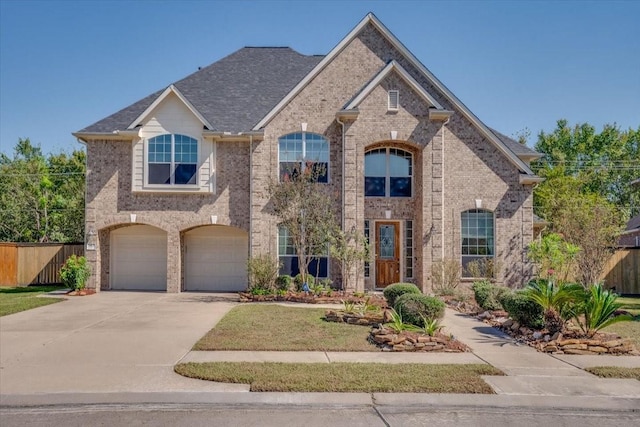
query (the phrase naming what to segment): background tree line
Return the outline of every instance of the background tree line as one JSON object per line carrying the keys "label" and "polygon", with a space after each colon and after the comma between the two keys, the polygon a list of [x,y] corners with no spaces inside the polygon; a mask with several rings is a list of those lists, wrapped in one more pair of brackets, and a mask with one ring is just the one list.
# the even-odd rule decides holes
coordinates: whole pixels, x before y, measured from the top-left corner
{"label": "background tree line", "polygon": [[0,241],[11,242],[82,242],[84,238],[84,219],[86,158],[83,150],[75,150],[70,154],[63,152],[44,155],[39,145],[35,145],[28,139],[19,139],[12,158],[0,152]]}
{"label": "background tree line", "polygon": [[570,244],[577,245],[580,249],[576,257],[578,279],[584,283],[591,284],[599,281],[608,258],[617,244],[619,234],[630,217],[640,214],[640,188],[630,183],[640,177],[640,128],[623,130],[615,125],[605,125],[599,134],[594,127],[585,123],[570,127],[566,120],[559,120],[555,130],[550,133],[540,132],[534,149],[544,155],[541,159],[532,163],[532,169],[546,180],[534,189],[534,212],[550,223],[548,230],[558,233]]}

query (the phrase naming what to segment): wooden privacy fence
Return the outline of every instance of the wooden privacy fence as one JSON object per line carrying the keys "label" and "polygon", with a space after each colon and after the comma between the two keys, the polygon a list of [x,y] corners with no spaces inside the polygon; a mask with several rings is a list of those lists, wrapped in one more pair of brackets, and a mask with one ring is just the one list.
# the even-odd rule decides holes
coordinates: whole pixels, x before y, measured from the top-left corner
{"label": "wooden privacy fence", "polygon": [[78,256],[84,255],[84,245],[79,243],[0,243],[0,285],[9,286],[27,286],[33,284],[60,284],[61,280],[59,272],[61,267],[70,256],[74,254]]}
{"label": "wooden privacy fence", "polygon": [[603,277],[605,284],[608,288],[614,288],[616,293],[623,294],[640,295],[640,248],[619,248],[608,261],[605,267]]}

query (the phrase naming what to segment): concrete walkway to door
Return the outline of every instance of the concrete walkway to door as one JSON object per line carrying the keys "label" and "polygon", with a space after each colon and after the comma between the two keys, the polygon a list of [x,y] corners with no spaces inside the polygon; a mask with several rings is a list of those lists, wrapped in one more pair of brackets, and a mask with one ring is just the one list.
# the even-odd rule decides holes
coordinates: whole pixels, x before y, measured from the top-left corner
{"label": "concrete walkway to door", "polygon": [[187,293],[175,294],[144,292],[118,292],[112,291],[84,297],[71,297],[66,301],[0,318],[0,394],[149,392],[158,391],[248,391],[248,386],[207,382],[181,377],[173,372],[173,366],[190,350],[194,343],[208,331],[235,305],[236,295]]}

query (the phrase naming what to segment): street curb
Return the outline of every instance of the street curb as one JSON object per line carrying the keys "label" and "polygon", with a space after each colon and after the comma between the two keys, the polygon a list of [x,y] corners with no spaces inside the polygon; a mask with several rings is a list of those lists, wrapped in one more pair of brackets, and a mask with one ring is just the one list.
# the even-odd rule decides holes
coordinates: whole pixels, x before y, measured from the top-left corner
{"label": "street curb", "polygon": [[640,397],[634,398],[591,396],[574,397],[564,396],[483,395],[471,394],[370,393],[299,393],[247,392],[144,392],[140,393],[65,393],[0,395],[0,408],[82,405],[135,405],[146,404],[177,405],[200,404],[226,406],[283,406],[316,407],[355,407],[370,406],[404,408],[457,408],[464,407],[525,409],[584,410],[595,411],[602,410],[640,412]]}

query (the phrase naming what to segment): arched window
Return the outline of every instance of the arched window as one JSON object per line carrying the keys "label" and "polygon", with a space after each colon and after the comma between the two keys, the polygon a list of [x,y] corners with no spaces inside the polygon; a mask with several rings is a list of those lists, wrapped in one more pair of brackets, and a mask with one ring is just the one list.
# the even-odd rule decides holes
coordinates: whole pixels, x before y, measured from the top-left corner
{"label": "arched window", "polygon": [[198,157],[198,141],[188,136],[177,134],[165,134],[148,139],[147,152],[147,184],[184,185],[196,185],[196,176]]}
{"label": "arched window", "polygon": [[412,197],[412,153],[403,150],[394,148],[380,148],[368,151],[365,155],[365,196],[376,197]]}
{"label": "arched window", "polygon": [[279,159],[280,179],[282,180],[294,177],[298,174],[303,173],[313,173],[316,182],[327,183],[329,179],[329,144],[327,139],[321,135],[304,132],[299,132],[286,135],[279,138]]}
{"label": "arched window", "polygon": [[467,268],[468,264],[474,261],[486,262],[492,260],[495,254],[494,245],[494,216],[493,212],[479,209],[473,209],[461,213],[461,233],[463,277],[472,277]]}

